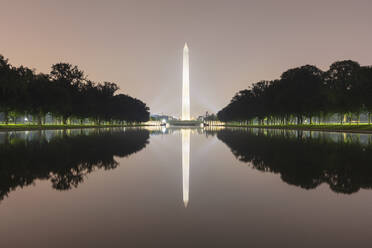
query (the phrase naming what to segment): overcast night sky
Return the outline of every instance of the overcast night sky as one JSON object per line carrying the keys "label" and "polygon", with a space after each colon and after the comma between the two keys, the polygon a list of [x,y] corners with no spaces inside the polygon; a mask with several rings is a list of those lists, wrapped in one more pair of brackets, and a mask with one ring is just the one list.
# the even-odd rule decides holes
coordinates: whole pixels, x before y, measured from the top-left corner
{"label": "overcast night sky", "polygon": [[51,64],[59,62],[67,62],[77,65],[94,81],[109,81],[117,83],[120,87],[120,91],[140,99],[147,103],[152,113],[163,113],[179,116],[181,111],[182,67],[182,52],[184,41],[188,42],[190,50],[190,81],[191,113],[193,117],[206,111],[216,112],[227,104],[236,92],[260,80],[271,80],[279,77],[281,73],[290,68],[312,63],[325,71],[333,61],[348,59],[356,60],[362,65],[372,65],[372,0],[346,0],[283,1],[194,0],[142,1],[98,1],[86,0],[56,1],[52,0],[40,1],[35,0],[13,1],[0,0],[0,54],[9,59],[11,64],[28,66],[40,72],[49,73]]}

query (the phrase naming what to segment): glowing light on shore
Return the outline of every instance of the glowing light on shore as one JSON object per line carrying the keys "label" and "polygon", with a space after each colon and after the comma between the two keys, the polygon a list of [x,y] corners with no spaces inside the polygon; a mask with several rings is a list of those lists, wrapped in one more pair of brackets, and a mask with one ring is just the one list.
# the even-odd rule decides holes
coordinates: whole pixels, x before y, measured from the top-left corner
{"label": "glowing light on shore", "polygon": [[182,120],[190,120],[190,104],[189,85],[189,50],[186,42],[183,51],[183,79],[182,98]]}
{"label": "glowing light on shore", "polygon": [[190,155],[190,129],[183,129],[181,130],[182,138],[182,167],[183,187],[183,200],[185,208],[187,208],[189,200],[189,177],[190,159],[189,161]]}

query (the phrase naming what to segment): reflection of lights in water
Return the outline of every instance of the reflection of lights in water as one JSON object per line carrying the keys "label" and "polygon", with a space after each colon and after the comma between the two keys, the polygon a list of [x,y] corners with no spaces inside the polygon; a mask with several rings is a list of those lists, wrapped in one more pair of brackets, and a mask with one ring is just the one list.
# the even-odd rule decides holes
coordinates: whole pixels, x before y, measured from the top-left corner
{"label": "reflection of lights in water", "polygon": [[190,163],[189,165],[190,153],[190,130],[188,129],[183,129],[181,130],[182,136],[182,166],[183,186],[183,200],[185,207],[187,207],[189,200],[189,171]]}
{"label": "reflection of lights in water", "polygon": [[164,133],[166,132],[166,127],[163,126],[161,129],[161,132]]}

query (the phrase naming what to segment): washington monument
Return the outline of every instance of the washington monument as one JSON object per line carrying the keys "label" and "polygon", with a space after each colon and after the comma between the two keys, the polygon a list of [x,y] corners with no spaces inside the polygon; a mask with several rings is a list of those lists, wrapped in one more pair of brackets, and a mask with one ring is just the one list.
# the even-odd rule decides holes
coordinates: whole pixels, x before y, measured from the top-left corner
{"label": "washington monument", "polygon": [[190,120],[190,103],[189,84],[189,50],[187,44],[188,43],[185,43],[183,51],[183,79],[182,98],[182,117],[181,119],[186,121]]}

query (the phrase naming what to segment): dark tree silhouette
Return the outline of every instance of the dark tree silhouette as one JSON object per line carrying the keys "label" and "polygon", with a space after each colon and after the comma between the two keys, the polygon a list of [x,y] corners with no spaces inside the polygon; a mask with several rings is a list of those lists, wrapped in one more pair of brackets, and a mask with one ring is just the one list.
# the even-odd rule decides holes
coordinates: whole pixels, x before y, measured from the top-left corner
{"label": "dark tree silhouette", "polygon": [[59,63],[52,65],[51,71],[49,75],[41,74],[35,74],[34,71],[22,66],[17,68],[10,65],[6,59],[0,55],[0,113],[3,113],[5,122],[8,123],[10,118],[16,123],[17,117],[32,116],[40,125],[45,123],[45,118],[48,113],[53,116],[64,124],[70,124],[72,120],[78,120],[82,123],[88,120],[97,124],[101,124],[102,122],[114,124],[122,124],[125,122],[144,122],[149,120],[149,109],[146,104],[139,100],[130,96],[122,94],[115,94],[120,88],[113,82],[95,83],[87,79],[84,73],[76,66],[66,63]]}
{"label": "dark tree silhouette", "polygon": [[269,123],[284,124],[293,123],[294,119],[301,125],[306,117],[311,124],[315,116],[319,121],[323,118],[337,113],[340,117],[340,123],[345,122],[348,115],[348,120],[351,121],[352,114],[356,115],[358,121],[360,113],[368,112],[369,117],[372,110],[372,71],[371,67],[362,67],[356,62],[349,60],[332,63],[328,71],[324,72],[314,66],[308,65],[291,69],[283,73],[279,80],[269,81],[261,81],[244,90],[237,93],[226,107],[219,111],[217,115],[220,121],[227,121],[251,122],[255,120],[260,124]]}

